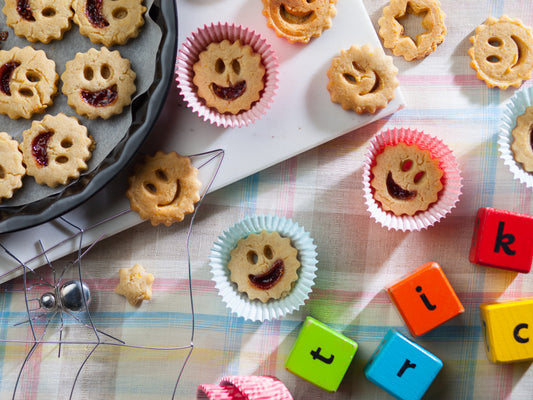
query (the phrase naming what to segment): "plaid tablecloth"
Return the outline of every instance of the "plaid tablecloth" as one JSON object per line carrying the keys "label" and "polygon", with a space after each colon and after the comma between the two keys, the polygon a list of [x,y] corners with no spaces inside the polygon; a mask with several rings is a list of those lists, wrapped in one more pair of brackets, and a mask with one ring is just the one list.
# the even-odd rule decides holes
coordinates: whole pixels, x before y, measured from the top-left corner
{"label": "plaid tablecloth", "polygon": [[[426,395],[426,399],[531,399],[533,391],[533,374],[529,363],[498,365],[489,362],[485,354],[478,308],[481,303],[533,296],[532,274],[519,274],[470,264],[468,254],[476,211],[485,205],[532,215],[533,211],[532,190],[516,181],[498,154],[497,137],[502,105],[516,90],[489,89],[469,66],[469,36],[487,17],[507,14],[533,26],[533,3],[523,0],[492,0],[474,1],[442,0],[448,32],[445,40],[430,57],[412,63],[394,56],[407,107],[390,117],[351,133],[208,195],[198,211],[189,244],[194,317],[190,307],[187,244],[188,218],[181,224],[154,228],[147,222],[98,243],[82,257],[82,276],[91,289],[91,323],[86,316],[65,316],[62,327],[58,317],[45,324],[50,315],[38,316],[32,322],[36,337],[53,343],[34,346],[26,311],[22,277],[1,286],[0,309],[0,338],[27,341],[0,345],[0,398],[11,398],[17,384],[16,399],[68,398],[74,385],[73,398],[92,399],[158,399],[171,397],[192,342],[194,347],[176,387],[176,398],[194,398],[199,383],[216,383],[225,375],[274,375],[285,383],[296,399],[385,399],[391,397],[364,378],[363,367],[390,327],[410,337],[405,325],[384,291],[383,287],[428,261],[439,262],[465,308],[465,312],[415,341],[441,359],[445,365]],[[305,228],[316,242],[319,262],[314,288],[306,304],[291,315],[271,322],[251,322],[235,316],[224,306],[211,278],[208,257],[213,244],[221,232],[245,216],[271,214],[290,218]],[[457,208],[444,220],[425,231],[409,233],[386,230],[369,217],[362,195],[362,160],[371,137],[383,129],[406,126],[439,137],[454,151],[462,172],[464,188]],[[284,364],[306,316],[312,316],[359,343],[359,348],[337,393],[329,394],[286,371]],[[135,309],[112,292],[118,281],[117,269],[139,263],[156,276],[152,300]],[[39,270],[43,279],[54,283],[65,269],[64,279],[77,276],[77,267],[65,268],[77,255],[72,255]],[[29,304],[47,290],[29,273],[26,294]],[[375,29],[386,0],[364,0]],[[64,345],[57,347],[60,331]]]}

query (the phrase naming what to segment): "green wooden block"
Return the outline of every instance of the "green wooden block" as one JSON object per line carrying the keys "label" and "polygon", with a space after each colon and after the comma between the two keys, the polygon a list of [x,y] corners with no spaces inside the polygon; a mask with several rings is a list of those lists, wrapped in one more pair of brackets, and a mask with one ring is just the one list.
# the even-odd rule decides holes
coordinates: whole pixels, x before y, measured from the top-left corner
{"label": "green wooden block", "polygon": [[291,351],[285,364],[285,368],[292,373],[306,380],[327,391],[333,392],[337,390],[356,352],[358,345],[352,340],[335,331],[326,325],[311,317],[307,317],[296,341]]}

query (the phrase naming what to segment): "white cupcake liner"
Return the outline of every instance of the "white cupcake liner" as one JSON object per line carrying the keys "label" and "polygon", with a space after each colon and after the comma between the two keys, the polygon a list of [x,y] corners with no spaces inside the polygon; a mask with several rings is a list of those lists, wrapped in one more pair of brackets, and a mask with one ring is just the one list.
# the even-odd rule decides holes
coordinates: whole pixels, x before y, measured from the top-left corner
{"label": "white cupcake liner", "polygon": [[509,168],[513,175],[514,179],[517,179],[528,187],[533,189],[533,174],[524,170],[522,164],[515,160],[511,147],[513,140],[512,131],[516,126],[516,119],[525,112],[526,108],[533,105],[533,87],[521,87],[508,101],[503,104],[503,113],[499,128],[499,135],[498,139],[499,151],[504,162]]}
{"label": "white cupcake liner", "polygon": [[[450,149],[439,139],[426,134],[420,131],[401,128],[394,128],[377,134],[371,140],[364,158],[363,175],[363,186],[365,202],[372,218],[388,229],[407,231],[417,231],[428,228],[443,219],[456,205],[461,194],[462,180],[455,157]],[[374,199],[373,190],[370,184],[372,177],[371,169],[374,165],[376,156],[382,152],[387,145],[395,145],[402,141],[408,145],[415,144],[422,149],[428,149],[432,157],[439,160],[439,166],[443,171],[442,183],[443,187],[436,202],[430,205],[426,211],[419,212],[412,216],[404,215],[398,216],[391,212],[383,210],[379,202]]]}
{"label": "white cupcake liner", "polygon": [[[222,233],[215,242],[209,256],[211,271],[215,285],[224,303],[237,315],[253,321],[261,321],[279,318],[296,310],[306,302],[312,289],[316,275],[317,254],[315,245],[308,232],[290,219],[269,215],[260,215],[245,218]],[[281,236],[289,238],[293,247],[298,250],[298,258],[301,265],[298,271],[298,279],[288,295],[280,299],[272,299],[265,303],[258,300],[250,300],[246,294],[237,290],[237,285],[230,280],[230,272],[227,266],[230,259],[230,253],[236,246],[238,241],[252,233],[259,233],[264,230],[271,232],[277,231]]]}
{"label": "white cupcake liner", "polygon": [[[277,88],[278,76],[278,62],[273,50],[263,37],[254,31],[240,25],[218,23],[200,28],[185,40],[182,47],[179,51],[176,64],[176,77],[177,85],[187,105],[205,121],[224,127],[240,127],[250,125],[269,109]],[[211,42],[222,42],[225,38],[233,42],[239,39],[241,43],[250,45],[256,53],[260,54],[265,68],[265,86],[261,94],[260,100],[253,104],[250,109],[234,115],[219,113],[216,109],[207,107],[197,94],[197,89],[193,82],[194,73],[193,66],[198,59],[200,53],[205,50]]]}

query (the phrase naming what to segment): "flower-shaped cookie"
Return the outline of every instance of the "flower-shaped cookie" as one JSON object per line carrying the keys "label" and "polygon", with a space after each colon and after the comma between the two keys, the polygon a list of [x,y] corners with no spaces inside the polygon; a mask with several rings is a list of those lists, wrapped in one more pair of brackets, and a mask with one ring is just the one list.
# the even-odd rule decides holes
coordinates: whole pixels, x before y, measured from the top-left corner
{"label": "flower-shaped cookie", "polygon": [[153,157],[146,157],[143,163],[138,165],[134,173],[129,178],[129,187],[126,194],[130,201],[131,209],[137,212],[142,219],[150,219],[152,225],[164,224],[168,226],[175,222],[183,220],[185,214],[194,212],[194,204],[200,199],[199,190],[202,184],[198,179],[198,170],[192,164],[189,158],[173,152],[166,154],[158,151]]}
{"label": "flower-shaped cookie", "polygon": [[322,31],[331,27],[331,20],[336,14],[336,10],[335,6],[338,0],[262,0],[263,4],[263,14],[267,19],[267,25],[275,31],[278,36],[287,38],[290,42],[300,42],[305,43],[309,42],[312,37],[321,37]]}
{"label": "flower-shaped cookie", "polygon": [[0,113],[14,119],[23,118],[29,118],[35,113],[43,112],[53,102],[52,98],[57,94],[57,83],[59,76],[55,70],[55,62],[47,58],[45,52],[41,50],[34,50],[31,46],[21,48],[15,47],[9,50],[0,50]]}
{"label": "flower-shaped cookie", "polygon": [[25,169],[22,160],[22,154],[18,148],[19,145],[17,141],[12,139],[6,132],[0,132],[0,203],[2,198],[3,199],[11,198],[14,191],[22,186],[22,179],[25,174]]}
{"label": "flower-shaped cookie", "polygon": [[110,51],[103,46],[99,51],[93,48],[85,53],[77,53],[74,59],[67,62],[65,71],[61,76],[63,83],[62,92],[67,96],[69,105],[75,109],[78,114],[86,116],[91,119],[100,118],[107,119],[115,114],[120,114],[125,106],[131,104],[131,97],[136,89],[135,82],[136,74],[130,67],[129,59],[122,58],[118,51]]}
{"label": "flower-shaped cookie", "polygon": [[109,47],[109,46],[125,44],[131,38],[137,37],[144,22],[143,16],[146,10],[142,4],[143,0],[73,0],[72,6],[75,12],[73,20],[79,27],[81,34],[88,37],[94,43],[99,43]]}
{"label": "flower-shaped cookie", "polygon": [[386,107],[389,101],[394,98],[394,90],[400,84],[396,77],[398,70],[393,64],[392,57],[386,56],[381,48],[374,48],[367,44],[361,47],[356,45],[347,50],[341,50],[340,56],[333,58],[331,67],[327,72],[329,80],[327,87],[332,102],[338,103],[346,110],[353,110],[359,113],[369,112],[373,113],[378,109]]}
{"label": "flower-shaped cookie", "polygon": [[498,19],[490,17],[481,25],[476,28],[474,36],[470,37],[471,47],[468,52],[471,58],[470,66],[476,70],[478,78],[485,81],[489,87],[497,87],[501,89],[506,89],[510,86],[519,87],[523,80],[529,80],[533,67],[533,33],[531,28],[526,26],[518,19],[512,19],[505,15]]}
{"label": "flower-shaped cookie", "polygon": [[16,35],[24,37],[31,42],[39,41],[43,43],[48,43],[54,39],[58,40],[62,38],[64,33],[71,28],[71,20],[73,13],[71,8],[72,0],[34,0],[30,1],[10,0],[5,0],[5,4],[2,10],[6,17],[6,22],[8,26],[12,27]]}

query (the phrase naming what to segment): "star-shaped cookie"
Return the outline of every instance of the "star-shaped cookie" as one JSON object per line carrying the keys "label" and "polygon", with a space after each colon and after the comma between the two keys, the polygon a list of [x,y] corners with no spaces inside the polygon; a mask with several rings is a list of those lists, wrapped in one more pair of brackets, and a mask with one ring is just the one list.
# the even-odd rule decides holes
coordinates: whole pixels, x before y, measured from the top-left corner
{"label": "star-shaped cookie", "polygon": [[151,286],[154,281],[154,277],[152,273],[147,273],[141,265],[136,264],[131,268],[121,268],[119,271],[120,282],[115,289],[115,293],[125,296],[131,305],[138,305],[143,300],[149,300],[152,296]]}

